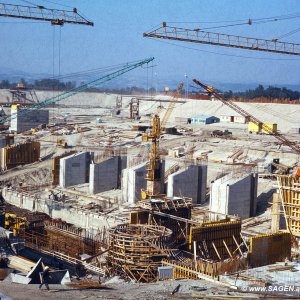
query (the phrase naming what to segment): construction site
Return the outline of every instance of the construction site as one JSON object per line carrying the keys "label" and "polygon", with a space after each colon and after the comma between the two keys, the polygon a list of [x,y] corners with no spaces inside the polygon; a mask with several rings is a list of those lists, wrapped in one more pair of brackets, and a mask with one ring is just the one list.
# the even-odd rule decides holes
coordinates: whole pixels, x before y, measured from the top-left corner
{"label": "construction site", "polygon": [[[154,57],[120,65],[116,69],[70,90],[60,91],[32,90],[21,84],[12,90],[0,89],[0,125],[0,298],[7,299],[40,299],[45,296],[37,287],[42,281],[40,275],[46,265],[50,267],[50,290],[53,286],[57,293],[47,295],[48,299],[244,299],[275,298],[300,299],[300,122],[300,101],[285,99],[227,99],[219,89],[198,78],[190,80],[198,89],[196,93],[186,93],[184,80],[178,83],[176,91],[157,91],[150,94],[114,94],[88,90],[136,69],[152,65]],[[176,40],[186,43],[197,43],[265,52],[271,55],[300,56],[300,45],[277,41],[234,38],[220,34],[208,35],[203,31],[170,27],[165,21],[161,26],[144,34],[144,38]],[[54,27],[71,24],[94,26],[92,22],[73,11],[54,10],[48,15],[45,7],[29,7],[18,10],[18,5],[0,4],[0,16],[50,22]],[[288,290],[267,289],[271,287],[293,287]]]}

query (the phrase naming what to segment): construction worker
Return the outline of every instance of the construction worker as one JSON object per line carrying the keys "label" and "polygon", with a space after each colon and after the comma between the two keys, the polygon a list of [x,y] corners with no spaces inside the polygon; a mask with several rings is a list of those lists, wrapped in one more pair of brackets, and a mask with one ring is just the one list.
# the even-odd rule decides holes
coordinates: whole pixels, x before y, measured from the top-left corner
{"label": "construction worker", "polygon": [[45,285],[48,291],[50,290],[49,287],[48,282],[50,277],[49,268],[48,266],[45,266],[44,270],[41,274],[41,283],[39,287],[40,290],[42,286]]}

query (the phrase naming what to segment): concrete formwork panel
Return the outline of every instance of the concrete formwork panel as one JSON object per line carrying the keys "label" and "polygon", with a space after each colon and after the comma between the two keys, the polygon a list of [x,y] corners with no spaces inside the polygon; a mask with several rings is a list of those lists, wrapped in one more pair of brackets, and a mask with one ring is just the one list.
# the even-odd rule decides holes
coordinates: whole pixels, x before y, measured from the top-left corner
{"label": "concrete formwork panel", "polygon": [[257,187],[257,183],[258,179],[257,174],[250,174],[238,177],[234,177],[231,173],[213,182],[211,186],[210,206],[210,210],[213,211],[224,214],[237,215],[242,218],[248,218],[254,216],[256,213]]}
{"label": "concrete formwork panel", "polygon": [[87,183],[89,178],[89,167],[91,160],[91,154],[88,152],[82,152],[84,153],[79,153],[60,159],[60,164],[59,185],[62,187],[67,187],[80,184]]}
{"label": "concrete formwork panel", "polygon": [[[190,230],[189,243],[189,247],[191,251],[194,251],[194,242],[196,242],[197,251],[201,255],[201,251],[205,253],[207,250],[207,253],[211,259],[218,259],[218,255],[224,259],[229,257],[228,249],[232,254],[237,248],[236,241],[239,245],[241,242],[241,221],[237,220],[233,221],[224,221],[216,222],[204,223],[199,226],[192,226]],[[216,252],[215,247],[217,248],[218,254]],[[202,242],[205,241],[205,244]]]}
{"label": "concrete formwork panel", "polygon": [[167,194],[170,198],[174,196],[183,197],[181,196],[192,198],[193,203],[197,204],[198,203],[204,203],[206,197],[207,175],[207,166],[202,166],[192,165],[187,168],[183,170],[179,170],[179,171],[168,176],[168,182]]}
{"label": "concrete formwork panel", "polygon": [[280,261],[284,261],[286,259],[290,259],[291,255],[291,234],[286,232],[280,232],[272,234],[265,234],[253,237],[250,238],[250,250],[249,248],[250,255],[249,257],[250,261],[250,265],[253,267],[257,267],[272,264]]}
{"label": "concrete formwork panel", "polygon": [[0,166],[1,170],[5,170],[13,168],[19,165],[23,165],[27,164],[32,163],[39,160],[40,156],[40,142],[31,141],[30,142],[22,143],[4,147],[5,148],[0,148]]}
{"label": "concrete formwork panel", "polygon": [[300,239],[300,193],[299,191],[300,177],[291,175],[287,176],[282,176],[278,177],[280,192],[279,201],[283,203],[284,207],[286,225],[293,235]]}

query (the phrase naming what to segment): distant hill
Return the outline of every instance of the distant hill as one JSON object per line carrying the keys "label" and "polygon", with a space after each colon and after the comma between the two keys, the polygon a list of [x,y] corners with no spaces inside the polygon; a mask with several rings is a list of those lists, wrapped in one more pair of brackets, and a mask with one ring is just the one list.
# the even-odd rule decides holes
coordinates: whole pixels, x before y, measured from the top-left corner
{"label": "distant hill", "polygon": [[[147,78],[144,73],[139,75],[134,75],[131,73],[127,73],[120,77],[106,83],[101,86],[104,88],[115,88],[119,89],[134,86],[146,89],[152,87],[155,89],[162,90],[166,86],[173,90],[177,88],[180,81],[184,80],[184,78],[176,79],[172,79],[168,77],[155,79],[150,73]],[[250,89],[254,89],[260,84],[264,86],[265,88],[271,85],[274,87],[285,87],[292,90],[300,91],[300,84],[286,84],[284,83],[280,84],[276,83],[268,84],[259,82],[247,83],[232,83],[216,81],[210,82],[203,82],[215,86],[218,90],[226,91],[241,92]],[[52,75],[47,73],[40,73],[36,74],[2,67],[0,70],[0,80],[7,80],[11,82],[19,82],[23,77],[27,82],[32,83],[36,80],[39,80],[52,77]],[[66,77],[66,81],[75,81],[78,85],[83,82],[87,82],[97,78],[97,76],[88,76],[84,75],[73,77]],[[192,87],[194,85],[190,77],[189,82],[189,91],[196,91],[198,90]],[[104,75],[103,73],[99,73],[99,77]],[[186,89],[185,85],[184,81],[184,89]]]}

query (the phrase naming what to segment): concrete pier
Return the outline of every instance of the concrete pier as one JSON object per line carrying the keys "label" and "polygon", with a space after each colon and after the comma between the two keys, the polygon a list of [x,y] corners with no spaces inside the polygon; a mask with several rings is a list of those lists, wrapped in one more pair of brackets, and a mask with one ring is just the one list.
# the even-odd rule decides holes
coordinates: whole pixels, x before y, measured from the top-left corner
{"label": "concrete pier", "polygon": [[181,197],[187,197],[192,198],[193,203],[196,204],[204,203],[206,197],[207,175],[207,166],[197,165],[192,165],[182,170],[180,170],[168,176],[168,182],[167,195],[170,197],[176,196]]}
{"label": "concrete pier", "polygon": [[257,186],[258,178],[257,174],[248,174],[244,175],[238,174],[229,174],[225,176],[214,181],[211,186],[210,209],[212,211],[225,214],[237,215],[243,219],[255,216],[256,212],[257,190]]}

